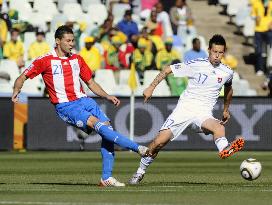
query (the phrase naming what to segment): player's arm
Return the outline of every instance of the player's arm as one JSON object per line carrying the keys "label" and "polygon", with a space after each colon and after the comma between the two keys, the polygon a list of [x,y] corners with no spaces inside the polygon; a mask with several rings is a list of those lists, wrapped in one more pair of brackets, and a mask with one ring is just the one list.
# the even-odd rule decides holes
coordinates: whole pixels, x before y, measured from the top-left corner
{"label": "player's arm", "polygon": [[232,99],[233,91],[231,83],[227,84],[225,84],[224,91],[224,104],[223,113],[222,124],[226,124],[228,121],[230,117],[229,108],[230,104]]}
{"label": "player's arm", "polygon": [[21,89],[22,88],[24,83],[27,79],[26,75],[23,72],[16,80],[14,84],[12,99],[13,102],[16,103],[17,103],[19,99],[18,98],[18,94],[20,93]]}
{"label": "player's arm", "polygon": [[115,105],[118,106],[120,104],[120,100],[114,96],[108,95],[106,91],[104,91],[104,89],[97,83],[91,78],[87,83],[86,83],[88,87],[92,92],[101,97],[105,98],[110,101]]}
{"label": "player's arm", "polygon": [[165,79],[167,75],[171,73],[172,71],[170,67],[171,66],[166,66],[155,78],[151,84],[144,90],[143,94],[144,98],[144,102],[147,102],[151,97],[153,93],[153,92],[158,84],[164,79]]}

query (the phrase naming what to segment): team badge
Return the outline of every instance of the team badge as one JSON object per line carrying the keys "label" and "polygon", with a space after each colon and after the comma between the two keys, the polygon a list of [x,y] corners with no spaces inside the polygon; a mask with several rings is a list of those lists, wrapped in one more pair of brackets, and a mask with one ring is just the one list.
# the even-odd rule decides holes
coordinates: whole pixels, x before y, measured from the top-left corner
{"label": "team badge", "polygon": [[83,122],[80,120],[76,122],[77,127],[83,127]]}
{"label": "team badge", "polygon": [[219,84],[220,83],[222,82],[222,78],[220,77],[217,78]]}
{"label": "team badge", "polygon": [[175,64],[174,67],[175,69],[179,69],[180,67],[180,65],[179,64]]}

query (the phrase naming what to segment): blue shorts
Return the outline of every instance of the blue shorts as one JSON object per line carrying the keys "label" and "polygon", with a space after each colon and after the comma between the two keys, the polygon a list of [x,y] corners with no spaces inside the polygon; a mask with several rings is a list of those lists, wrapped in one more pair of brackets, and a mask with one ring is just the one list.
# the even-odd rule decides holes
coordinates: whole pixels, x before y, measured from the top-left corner
{"label": "blue shorts", "polygon": [[85,97],[83,97],[79,99],[74,101],[62,103],[57,104],[55,107],[57,115],[64,121],[67,123],[72,125],[82,130],[87,133],[90,133],[91,129],[87,125],[87,121],[91,115],[97,118],[102,122],[110,121],[110,120],[100,108],[95,101],[91,98]]}

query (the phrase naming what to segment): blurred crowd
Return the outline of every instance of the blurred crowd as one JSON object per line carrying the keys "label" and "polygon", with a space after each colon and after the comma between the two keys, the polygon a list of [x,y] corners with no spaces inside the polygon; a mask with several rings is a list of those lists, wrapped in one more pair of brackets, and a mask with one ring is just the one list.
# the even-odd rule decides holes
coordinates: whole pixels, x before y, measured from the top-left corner
{"label": "blurred crowd", "polygon": [[[160,70],[166,65],[183,61],[189,61],[198,58],[203,58],[207,57],[207,46],[205,38],[198,35],[197,30],[194,24],[194,15],[185,0],[168,1],[150,0],[122,0],[94,1],[97,2],[89,7],[93,10],[84,10],[84,3],[88,0],[71,0],[67,1],[57,0],[49,0],[59,10],[44,25],[33,23],[33,20],[20,18],[20,9],[15,9],[10,6],[12,0],[0,0],[1,9],[0,28],[0,41],[1,45],[0,54],[0,59],[9,59],[16,62],[17,66],[21,70],[26,66],[34,59],[47,53],[54,48],[54,32],[57,27],[64,24],[68,25],[73,29],[75,36],[75,45],[74,52],[79,53],[85,60],[94,74],[98,69],[109,69],[118,75],[118,71],[122,69],[130,69],[131,64],[134,63],[141,84],[143,84],[144,72],[147,70]],[[169,76],[167,82],[173,96],[178,96],[186,87],[187,79],[173,78],[173,76]],[[68,4],[72,2],[82,6],[82,17],[77,18],[76,6],[74,10],[75,15],[71,15],[67,14],[67,9],[60,9],[60,4]],[[238,62],[236,58],[227,52],[222,62],[228,65],[235,71],[238,66]],[[269,35],[269,30],[260,32],[260,41],[267,43],[267,39]],[[34,0],[21,0],[35,9],[35,3],[42,1]],[[35,32],[36,39],[29,43],[29,33]],[[262,66],[256,66],[256,73],[267,72]],[[256,20],[263,26],[262,17],[256,17]],[[106,8],[105,14],[98,9],[102,6]],[[270,14],[270,0],[269,3],[269,8],[266,12]],[[256,56],[260,56],[258,52],[256,48]],[[212,4],[217,4],[217,1],[212,1]],[[264,63],[257,60],[260,65]],[[258,3],[258,9],[262,7]],[[255,15],[260,13],[256,10]],[[258,2],[262,0],[254,0]],[[117,18],[121,14],[121,18]],[[264,37],[265,41],[261,38]]]}
{"label": "blurred crowd", "polygon": [[208,5],[219,5],[223,6],[223,10],[221,13],[229,16],[234,19],[234,23],[239,29],[243,26],[243,32],[244,36],[253,38],[253,44],[255,52],[253,61],[255,68],[255,72],[257,76],[264,76],[266,79],[263,85],[263,89],[269,89],[270,91],[269,95],[271,98],[272,88],[271,86],[272,82],[272,32],[272,0],[243,0],[237,1],[229,0],[231,1],[221,0],[208,0]]}

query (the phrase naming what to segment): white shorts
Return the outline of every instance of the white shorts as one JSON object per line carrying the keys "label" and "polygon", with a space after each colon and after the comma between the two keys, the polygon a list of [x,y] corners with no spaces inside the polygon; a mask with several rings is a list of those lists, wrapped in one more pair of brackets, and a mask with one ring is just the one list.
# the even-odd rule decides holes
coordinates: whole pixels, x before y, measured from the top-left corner
{"label": "white shorts", "polygon": [[164,124],[162,126],[160,130],[170,129],[171,130],[173,134],[173,138],[170,140],[173,140],[177,138],[187,127],[194,127],[194,130],[199,131],[201,131],[201,126],[204,121],[208,119],[215,119],[212,114],[212,109],[209,109],[205,107],[192,103],[188,102],[184,103],[180,99],[176,107],[166,120]]}

